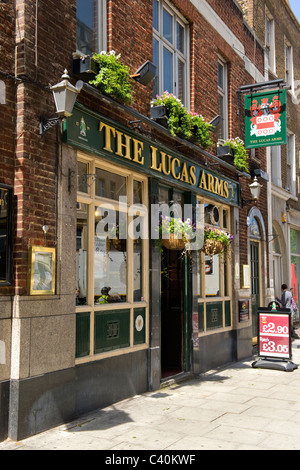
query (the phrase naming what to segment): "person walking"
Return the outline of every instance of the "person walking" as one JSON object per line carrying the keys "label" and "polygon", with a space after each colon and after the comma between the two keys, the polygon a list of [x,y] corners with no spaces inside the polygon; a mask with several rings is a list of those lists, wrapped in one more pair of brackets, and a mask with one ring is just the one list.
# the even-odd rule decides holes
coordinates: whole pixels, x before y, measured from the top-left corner
{"label": "person walking", "polygon": [[288,289],[288,288],[286,284],[282,284],[281,288],[282,292],[282,295],[280,300],[277,296],[276,299],[282,306],[284,308],[290,309],[291,315],[292,335],[293,338],[299,338],[293,326],[293,318],[295,311],[294,313],[293,304],[293,298],[292,294]]}

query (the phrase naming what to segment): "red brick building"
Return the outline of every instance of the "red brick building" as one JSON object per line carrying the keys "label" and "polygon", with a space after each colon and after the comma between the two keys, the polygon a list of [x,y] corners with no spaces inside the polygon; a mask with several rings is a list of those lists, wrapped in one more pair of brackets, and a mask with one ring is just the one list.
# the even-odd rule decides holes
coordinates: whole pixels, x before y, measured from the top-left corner
{"label": "red brick building", "polygon": [[[0,48],[4,59],[0,68],[0,189],[3,201],[0,294],[0,438],[20,439],[41,431],[88,411],[145,391],[158,389],[162,381],[204,371],[251,355],[253,335],[250,272],[251,251],[250,230],[258,226],[261,234],[258,262],[260,270],[260,303],[266,305],[270,301],[267,204],[267,182],[260,177],[261,195],[256,204],[252,201],[249,188],[254,170],[267,171],[264,149],[249,152],[249,172],[243,172],[217,155],[217,139],[245,138],[243,94],[237,94],[239,87],[264,81],[264,50],[245,21],[241,7],[233,0],[152,1],[64,0],[60,2],[15,0],[15,4],[0,2],[1,31]],[[119,229],[123,220],[148,225],[153,204],[176,204],[181,208],[202,206],[207,226],[231,233],[234,237],[229,256],[225,259],[193,250],[191,257],[181,257],[181,252],[163,248],[162,253],[151,236],[136,240],[129,238],[117,246],[98,229],[110,209],[116,214]],[[147,61],[156,66],[156,75],[147,85],[133,80],[134,102],[129,105],[104,94],[88,83],[94,76],[87,68],[93,51],[114,51],[130,69],[132,76]],[[151,118],[151,100],[166,90],[181,99],[186,109],[202,115],[207,123],[220,115],[219,126],[211,135],[213,144],[206,149],[171,133],[162,123]],[[60,81],[66,67],[70,77],[69,81],[80,89],[72,116],[40,134],[40,116],[55,117],[55,108],[50,86]]]}

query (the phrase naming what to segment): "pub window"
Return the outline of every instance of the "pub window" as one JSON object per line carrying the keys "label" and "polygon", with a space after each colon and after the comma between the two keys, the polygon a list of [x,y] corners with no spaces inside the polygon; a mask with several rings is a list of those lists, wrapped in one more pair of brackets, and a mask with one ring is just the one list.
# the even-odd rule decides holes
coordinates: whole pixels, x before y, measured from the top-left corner
{"label": "pub window", "polygon": [[171,8],[169,4],[161,0],[153,0],[153,61],[156,66],[156,76],[153,82],[153,97],[166,91],[172,93],[180,99],[185,106],[188,106],[188,82],[189,59],[188,52],[188,38],[189,30],[185,20],[181,16],[178,12]]}
{"label": "pub window", "polygon": [[12,214],[12,190],[6,187],[0,186],[0,285],[7,285],[11,283],[11,251],[12,247],[11,242],[12,238],[11,234]]}
{"label": "pub window", "polygon": [[[197,277],[197,286],[196,291],[199,301],[199,312],[201,309],[203,332],[215,329],[227,327],[231,327],[231,301],[230,297],[231,289],[231,280],[230,273],[232,257],[229,252],[226,256],[221,254],[209,255],[202,252],[198,252]],[[222,230],[231,234],[230,211],[229,207],[214,202],[202,201],[198,201],[204,205],[204,216],[205,228],[209,228],[217,230]]]}
{"label": "pub window", "polygon": [[[96,355],[125,348],[143,347],[147,344],[148,286],[148,242],[145,230],[147,226],[147,179],[126,169],[116,168],[112,165],[99,163],[99,161],[82,157],[78,162],[78,172],[82,172],[84,167],[93,176],[87,194],[82,191],[82,187],[78,185],[76,248],[76,309],[77,319],[76,342],[76,358],[82,360],[92,360]],[[135,316],[143,329],[135,330]],[[82,174],[77,176],[80,183]]]}
{"label": "pub window", "polygon": [[77,31],[76,36],[77,52],[82,55],[90,55],[95,52],[99,52],[106,49],[106,0],[76,0],[76,23]]}

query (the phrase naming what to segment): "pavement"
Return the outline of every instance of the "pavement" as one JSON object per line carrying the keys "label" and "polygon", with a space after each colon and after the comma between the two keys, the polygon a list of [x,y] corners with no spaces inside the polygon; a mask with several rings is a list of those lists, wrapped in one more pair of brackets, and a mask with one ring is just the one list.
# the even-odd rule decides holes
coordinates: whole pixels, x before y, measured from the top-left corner
{"label": "pavement", "polygon": [[140,455],[129,451],[164,451],[164,459],[170,459],[170,455],[178,456],[178,451],[221,450],[300,450],[300,340],[295,338],[292,343],[293,356],[292,363],[299,366],[291,371],[286,371],[251,367],[257,356],[206,373],[182,382],[170,381],[158,391],[142,394],[88,414],[76,420],[18,442],[14,442],[8,439],[0,444],[0,450],[101,450],[111,458],[115,459],[114,463],[130,463],[133,467],[138,466],[135,461],[116,461],[121,451],[126,451],[126,455]]}

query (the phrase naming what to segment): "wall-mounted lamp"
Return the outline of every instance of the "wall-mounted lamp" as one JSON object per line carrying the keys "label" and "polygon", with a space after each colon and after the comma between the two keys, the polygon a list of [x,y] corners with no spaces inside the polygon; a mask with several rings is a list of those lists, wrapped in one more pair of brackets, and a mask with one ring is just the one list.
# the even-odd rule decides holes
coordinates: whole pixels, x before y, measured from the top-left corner
{"label": "wall-mounted lamp", "polygon": [[253,182],[253,183],[249,185],[250,190],[252,198],[253,199],[247,200],[241,199],[241,203],[242,207],[244,207],[248,204],[252,202],[256,202],[259,198],[262,186],[258,181],[256,175]]}
{"label": "wall-mounted lamp", "polygon": [[146,61],[135,73],[135,74],[131,75],[131,78],[144,85],[145,85],[149,84],[151,80],[155,77],[156,73],[156,66],[152,63],[150,61]]}
{"label": "wall-mounted lamp", "polygon": [[63,119],[72,115],[73,109],[77,96],[80,91],[80,88],[74,87],[69,81],[69,76],[67,70],[65,70],[62,76],[63,80],[59,83],[51,87],[52,92],[54,97],[55,104],[57,117],[48,119],[41,115],[40,122],[40,134],[44,134],[47,130],[53,127]]}

